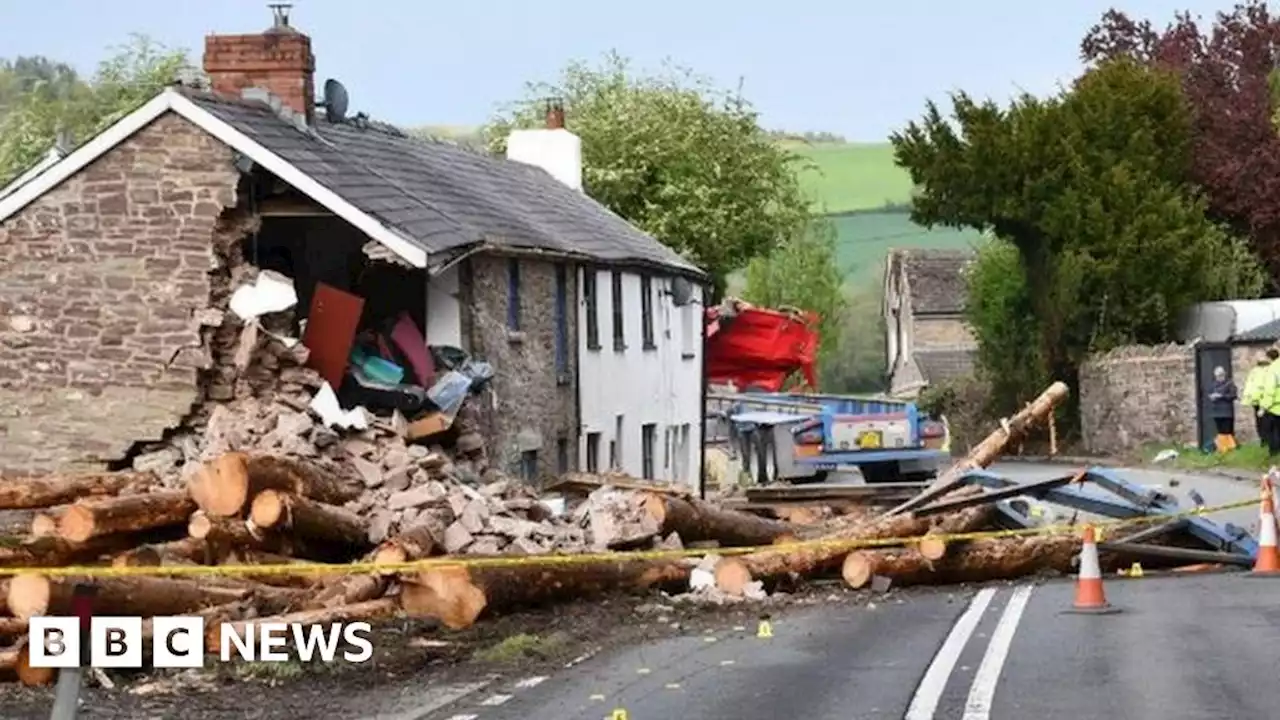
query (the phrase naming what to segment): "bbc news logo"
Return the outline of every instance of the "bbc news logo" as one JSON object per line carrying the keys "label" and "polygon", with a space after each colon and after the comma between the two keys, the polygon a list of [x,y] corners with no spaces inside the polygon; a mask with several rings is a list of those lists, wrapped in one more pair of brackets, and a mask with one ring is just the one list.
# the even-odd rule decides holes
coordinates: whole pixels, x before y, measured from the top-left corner
{"label": "bbc news logo", "polygon": [[[294,656],[302,662],[333,662],[339,657],[348,662],[361,663],[372,658],[371,625],[365,622],[312,625],[265,622],[239,624],[221,623],[218,630],[220,661],[229,662],[234,654],[244,660],[258,662],[287,662]],[[59,668],[81,667],[86,658],[90,667],[111,668],[142,668],[146,639],[142,617],[121,617],[95,616],[89,620],[87,637],[81,632],[82,622],[79,617],[39,616],[30,618],[28,635],[29,661],[32,667]],[[205,618],[198,616],[152,617],[151,648],[151,666],[157,668],[197,668],[205,665]]]}

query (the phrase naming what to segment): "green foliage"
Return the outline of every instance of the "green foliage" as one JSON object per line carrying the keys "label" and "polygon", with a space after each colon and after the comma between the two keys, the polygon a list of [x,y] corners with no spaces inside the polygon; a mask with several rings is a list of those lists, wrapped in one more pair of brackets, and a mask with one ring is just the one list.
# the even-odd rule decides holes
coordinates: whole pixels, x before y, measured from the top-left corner
{"label": "green foliage", "polygon": [[911,199],[912,187],[909,174],[894,164],[893,146],[886,143],[802,142],[782,141],[783,145],[808,161],[799,168],[800,182],[805,195],[813,201],[818,211],[835,214],[872,210],[908,208]]}
{"label": "green foliage", "polygon": [[816,313],[820,317],[819,330],[820,334],[819,365],[823,364],[839,345],[844,318],[845,298],[842,289],[843,276],[836,262],[833,227],[825,221],[816,221],[808,232],[801,233],[780,244],[768,255],[751,260],[746,269],[746,283],[743,295],[748,302],[765,307],[777,308],[789,306]]}
{"label": "green foliage", "polygon": [[173,82],[177,73],[188,66],[185,52],[166,48],[142,36],[134,36],[130,44],[116,48],[114,54],[102,63],[89,83],[84,83],[55,69],[52,77],[62,84],[57,90],[28,92],[18,96],[0,119],[0,185],[8,181],[34,163],[51,147],[60,129],[68,131],[77,142],[84,142],[124,116]]}
{"label": "green foliage", "polygon": [[798,158],[778,144],[759,125],[755,110],[737,94],[724,92],[685,69],[667,66],[657,74],[638,74],[620,56],[610,53],[598,67],[572,62],[555,83],[531,84],[526,97],[484,129],[491,151],[504,151],[506,138],[513,127],[540,127],[544,121],[544,101],[555,96],[565,104],[567,126],[583,140],[584,186],[591,196],[711,273],[718,291],[723,291],[727,277],[754,257],[767,255],[778,244],[801,233],[808,224],[809,210],[794,173]]}
{"label": "green foliage", "polygon": [[882,309],[883,297],[881,284],[877,282],[852,285],[846,284],[844,290],[844,309],[841,328],[835,346],[823,357],[818,369],[820,387],[824,392],[843,393],[876,393],[886,390],[887,370],[886,366],[885,323]]}
{"label": "green foliage", "polygon": [[1256,296],[1262,286],[1261,269],[1242,243],[1205,217],[1205,204],[1188,180],[1191,143],[1189,111],[1175,78],[1122,60],[1092,68],[1061,95],[1043,100],[1025,95],[1006,108],[956,94],[950,119],[931,102],[923,119],[893,137],[896,158],[919,188],[912,215],[921,224],[990,230],[1007,243],[985,252],[973,272],[968,312],[981,346],[980,359],[989,378],[999,384],[997,399],[1005,411],[1040,388],[1037,378],[1059,377],[1073,383],[1075,369],[1088,353],[1127,343],[1161,342],[1170,338],[1179,314],[1195,301]]}
{"label": "green foliage", "polygon": [[40,56],[20,57],[11,60],[0,60],[0,115],[27,94],[40,94],[50,99],[65,98],[82,89],[84,85],[73,68],[63,63],[55,62]]}

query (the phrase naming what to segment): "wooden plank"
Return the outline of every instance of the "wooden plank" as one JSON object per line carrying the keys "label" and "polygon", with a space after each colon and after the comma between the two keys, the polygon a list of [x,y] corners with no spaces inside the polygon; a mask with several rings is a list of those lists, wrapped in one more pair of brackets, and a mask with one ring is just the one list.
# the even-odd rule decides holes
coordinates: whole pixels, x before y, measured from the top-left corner
{"label": "wooden plank", "polygon": [[855,500],[891,502],[897,499],[904,499],[912,497],[925,487],[925,483],[888,483],[849,485],[832,485],[820,484],[770,487],[749,487],[744,494],[750,502],[772,503],[802,501],[814,501]]}

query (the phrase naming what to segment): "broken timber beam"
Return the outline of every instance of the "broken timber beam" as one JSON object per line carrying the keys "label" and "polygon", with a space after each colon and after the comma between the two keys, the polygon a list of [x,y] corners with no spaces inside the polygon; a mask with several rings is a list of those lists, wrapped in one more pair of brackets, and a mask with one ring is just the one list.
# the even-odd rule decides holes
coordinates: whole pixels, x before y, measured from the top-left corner
{"label": "broken timber beam", "polygon": [[1102,542],[1098,544],[1099,550],[1141,557],[1182,560],[1194,563],[1210,563],[1227,564],[1250,568],[1254,563],[1253,559],[1245,555],[1235,553],[1143,544],[1131,542]]}
{"label": "broken timber beam", "polygon": [[1055,488],[1081,481],[1087,471],[1083,470],[1073,476],[1013,485],[981,494],[942,502],[937,502],[911,511],[916,517],[925,517],[998,501],[1023,495],[1037,496],[1043,490]]}
{"label": "broken timber beam", "polygon": [[1038,423],[1045,422],[1055,407],[1067,398],[1069,390],[1065,383],[1055,382],[1033,401],[1012,417],[1002,421],[1001,427],[989,435],[970,451],[969,455],[938,476],[931,485],[918,495],[887,512],[886,516],[898,515],[924,505],[950,492],[963,483],[962,476],[968,471],[985,468],[1001,456],[1008,445],[1024,438],[1030,429]]}

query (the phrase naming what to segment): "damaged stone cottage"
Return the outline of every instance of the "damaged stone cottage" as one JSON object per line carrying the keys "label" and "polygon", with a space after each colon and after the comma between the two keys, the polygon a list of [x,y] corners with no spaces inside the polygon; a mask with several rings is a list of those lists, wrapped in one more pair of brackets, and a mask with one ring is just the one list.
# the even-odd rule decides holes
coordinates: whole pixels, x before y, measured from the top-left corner
{"label": "damaged stone cottage", "polygon": [[[372,423],[384,432],[448,443],[494,467],[529,479],[572,470],[617,470],[657,480],[696,483],[702,466],[702,272],[581,192],[581,146],[552,107],[547,128],[513,134],[507,160],[418,139],[359,115],[351,119],[316,109],[311,42],[280,14],[267,32],[207,37],[203,64],[211,89],[175,85],[0,196],[0,474],[150,465],[166,471],[210,453],[210,434],[244,432],[255,422],[244,407],[282,402],[296,408],[304,425],[309,404],[334,425]],[[315,423],[307,442],[326,444],[326,423]],[[342,421],[335,401],[362,410]]]}

